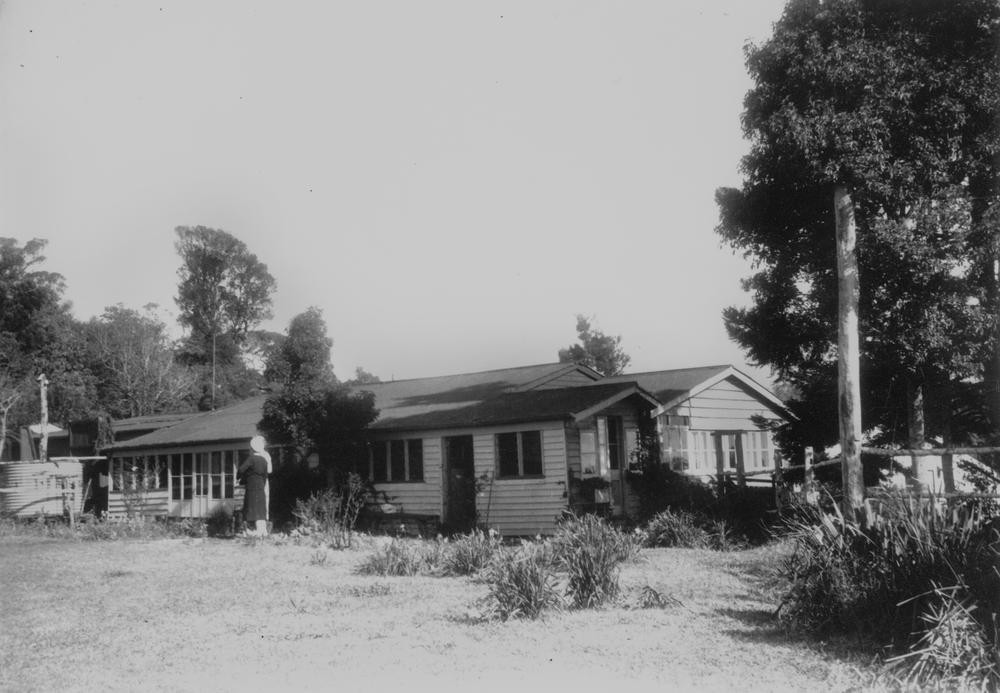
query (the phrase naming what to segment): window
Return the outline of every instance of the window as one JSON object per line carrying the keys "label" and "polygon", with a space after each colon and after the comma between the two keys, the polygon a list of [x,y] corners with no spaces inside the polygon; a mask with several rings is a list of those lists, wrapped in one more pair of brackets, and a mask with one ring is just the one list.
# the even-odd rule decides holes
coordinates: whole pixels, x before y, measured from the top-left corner
{"label": "window", "polygon": [[624,430],[622,417],[618,416],[608,416],[607,423],[609,466],[610,470],[618,470],[622,468],[622,463],[625,456],[623,443],[624,439]]}
{"label": "window", "polygon": [[422,439],[411,439],[407,441],[408,469],[408,479],[411,481],[423,481],[423,454]]}
{"label": "window", "polygon": [[395,440],[374,442],[371,446],[371,473],[370,478],[375,482],[394,482],[423,481],[423,448],[421,439],[399,439]]}
{"label": "window", "polygon": [[517,432],[496,434],[497,475],[501,478],[543,476],[543,463],[540,431]]}

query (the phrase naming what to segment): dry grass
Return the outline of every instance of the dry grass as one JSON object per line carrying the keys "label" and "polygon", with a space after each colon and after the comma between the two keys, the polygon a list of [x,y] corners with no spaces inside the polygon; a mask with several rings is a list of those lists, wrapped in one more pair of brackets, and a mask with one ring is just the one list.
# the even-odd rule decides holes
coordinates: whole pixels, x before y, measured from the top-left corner
{"label": "dry grass", "polygon": [[207,539],[93,542],[0,537],[0,690],[323,690],[340,689],[449,690],[572,689],[839,690],[870,684],[874,673],[780,634],[769,616],[776,606],[769,572],[783,548],[728,553],[662,548],[644,552],[645,560],[623,566],[622,583],[626,599],[646,586],[683,603],[650,609],[611,608],[557,613],[538,621],[480,622],[475,604],[486,592],[486,586],[466,578],[372,577],[355,573],[376,540],[362,538],[353,550],[331,551],[323,563],[315,561],[317,546],[268,540],[256,543]]}

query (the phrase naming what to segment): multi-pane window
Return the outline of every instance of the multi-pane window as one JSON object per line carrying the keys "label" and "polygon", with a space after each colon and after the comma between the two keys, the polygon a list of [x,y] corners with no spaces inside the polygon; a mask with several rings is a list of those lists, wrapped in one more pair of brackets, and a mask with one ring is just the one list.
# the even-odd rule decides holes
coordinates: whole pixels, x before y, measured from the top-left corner
{"label": "multi-pane window", "polygon": [[539,476],[543,475],[541,435],[541,431],[526,431],[496,434],[497,476],[502,478]]}
{"label": "multi-pane window", "polygon": [[132,491],[143,491],[165,489],[167,485],[166,467],[165,456],[114,457],[111,462],[111,490],[115,492]]}
{"label": "multi-pane window", "polygon": [[423,448],[421,439],[400,439],[396,440],[374,442],[371,446],[371,473],[370,478],[375,482],[392,482],[423,481]]}

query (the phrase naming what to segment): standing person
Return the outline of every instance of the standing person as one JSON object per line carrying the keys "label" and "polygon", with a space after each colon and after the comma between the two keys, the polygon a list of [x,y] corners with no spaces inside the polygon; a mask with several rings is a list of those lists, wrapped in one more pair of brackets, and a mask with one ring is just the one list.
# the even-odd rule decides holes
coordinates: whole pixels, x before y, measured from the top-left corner
{"label": "standing person", "polygon": [[241,463],[238,472],[245,486],[244,505],[243,511],[245,521],[254,523],[254,535],[263,536],[267,534],[268,507],[268,482],[267,477],[271,470],[271,460],[265,449],[265,439],[261,436],[254,436],[250,442],[252,454]]}

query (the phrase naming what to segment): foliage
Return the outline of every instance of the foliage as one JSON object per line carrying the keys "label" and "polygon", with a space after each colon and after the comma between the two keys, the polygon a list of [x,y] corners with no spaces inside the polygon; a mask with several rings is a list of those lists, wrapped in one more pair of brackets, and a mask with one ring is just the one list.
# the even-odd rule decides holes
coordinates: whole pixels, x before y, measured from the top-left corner
{"label": "foliage", "polygon": [[[890,646],[916,667],[915,678],[940,666],[954,675],[952,651],[938,647],[943,629],[958,628],[968,643],[983,638],[995,654],[998,644],[995,624],[1000,616],[1000,576],[995,567],[1000,556],[1000,537],[979,505],[965,504],[948,507],[940,503],[903,498],[864,512],[858,523],[845,519],[834,506],[833,513],[821,513],[814,522],[803,521],[796,530],[796,549],[784,569],[790,585],[779,614],[789,625],[822,634],[849,632],[879,646]],[[1000,669],[994,666],[989,675],[996,686]],[[972,659],[981,655],[974,649],[966,654]]]}
{"label": "foliage", "polygon": [[577,314],[577,330],[579,342],[559,351],[558,358],[560,363],[577,363],[589,366],[606,376],[617,375],[623,372],[631,360],[621,347],[621,337],[606,335],[592,326],[592,318]]}
{"label": "foliage", "polygon": [[346,381],[346,385],[355,386],[377,384],[382,382],[378,376],[371,373],[359,366],[355,370],[355,376],[353,379]]}
{"label": "foliage", "polygon": [[234,535],[233,522],[234,518],[232,510],[226,505],[221,505],[214,509],[206,519],[205,524],[206,532],[209,537],[229,537]]}
{"label": "foliage", "polygon": [[0,402],[6,426],[13,429],[37,420],[38,396],[35,377],[43,373],[49,378],[49,410],[52,421],[68,421],[90,412],[95,398],[95,379],[87,366],[83,342],[78,336],[79,329],[62,297],[64,282],[59,274],[36,269],[45,259],[42,253],[47,241],[34,238],[21,246],[13,238],[0,238]]}
{"label": "foliage", "polygon": [[374,490],[358,474],[348,474],[339,486],[329,488],[313,493],[306,498],[297,499],[292,513],[298,522],[300,528],[309,533],[320,533],[329,541],[334,548],[343,548],[352,546],[353,533],[359,514],[369,500],[374,498]]}
{"label": "foliage", "polygon": [[527,542],[514,549],[499,553],[484,574],[489,593],[482,603],[486,617],[505,621],[511,618],[537,618],[547,610],[556,610],[562,608],[563,600],[559,593],[556,576],[544,546],[539,543]]}
{"label": "foliage", "polygon": [[652,517],[643,528],[644,546],[651,547],[708,548],[711,543],[711,536],[705,527],[706,519],[684,510],[674,511],[667,509]]}
{"label": "foliage", "polygon": [[393,539],[390,543],[370,554],[358,567],[358,573],[369,575],[392,576],[414,576],[426,569],[428,565],[427,553],[422,542],[418,542],[402,539]]}
{"label": "foliage", "polygon": [[[905,430],[906,414],[922,409],[918,394],[929,388],[938,392],[924,401],[947,402],[956,383],[981,376],[989,352],[997,299],[983,291],[996,281],[984,278],[982,267],[993,267],[995,232],[985,229],[986,209],[997,200],[996,153],[1000,136],[995,115],[1000,104],[1000,73],[996,70],[1000,9],[993,0],[962,0],[952,3],[915,3],[868,0],[790,1],[769,42],[748,49],[747,65],[756,86],[745,96],[744,130],[753,147],[743,162],[744,187],[717,191],[722,238],[755,262],[755,274],[744,283],[755,304],[746,309],[728,308],[724,314],[727,330],[755,363],[771,366],[782,380],[799,388],[805,412],[835,401],[837,286],[832,186],[849,185],[856,207],[861,285],[863,420],[897,437]],[[817,448],[836,439],[835,417],[816,416],[803,421]],[[930,434],[946,429],[946,418],[931,410]]]}
{"label": "foliage", "polygon": [[605,520],[594,515],[585,515],[580,517],[574,517],[559,525],[555,535],[551,538],[552,554],[556,565],[568,574],[567,594],[573,607],[580,608],[593,608],[615,600],[619,593],[619,566],[622,562],[635,559],[639,551],[638,536],[627,534],[608,524]]}
{"label": "foliage", "polygon": [[212,339],[216,340],[216,357],[219,362],[227,364],[235,360],[238,346],[243,343],[249,330],[271,315],[271,297],[276,283],[266,267],[248,248],[245,243],[227,232],[201,226],[191,227],[176,227],[175,247],[181,259],[177,298],[179,322],[190,330],[187,346],[187,357],[193,363],[209,363],[212,359]]}
{"label": "foliage", "polygon": [[485,569],[503,550],[502,540],[498,533],[492,530],[485,532],[479,529],[475,529],[467,534],[454,536],[447,539],[441,569],[442,574],[459,576],[476,574]]}
{"label": "foliage", "polygon": [[296,448],[303,459],[314,453],[318,454],[321,463],[334,474],[338,483],[348,474],[366,467],[367,455],[365,431],[378,414],[374,406],[374,396],[369,392],[355,392],[336,381],[329,360],[331,341],[326,334],[326,325],[319,310],[311,308],[291,321],[287,338],[268,365],[268,377],[275,378],[279,390],[266,399],[263,409],[263,417],[258,427],[273,444],[288,445]]}
{"label": "foliage", "polygon": [[194,383],[193,373],[175,363],[173,346],[168,337],[166,325],[155,315],[153,305],[146,306],[144,313],[118,305],[107,308],[99,318],[92,319],[85,327],[89,350],[89,361],[98,381],[98,396],[104,411],[115,418],[127,418],[183,409],[184,400],[190,397]]}
{"label": "foliage", "polygon": [[921,636],[909,652],[890,661],[904,684],[924,689],[935,686],[953,690],[983,690],[1000,686],[1000,650],[996,647],[998,637],[994,636],[991,643],[982,624],[975,616],[976,605],[958,589],[937,587],[929,597],[929,603],[920,617],[923,624]]}

